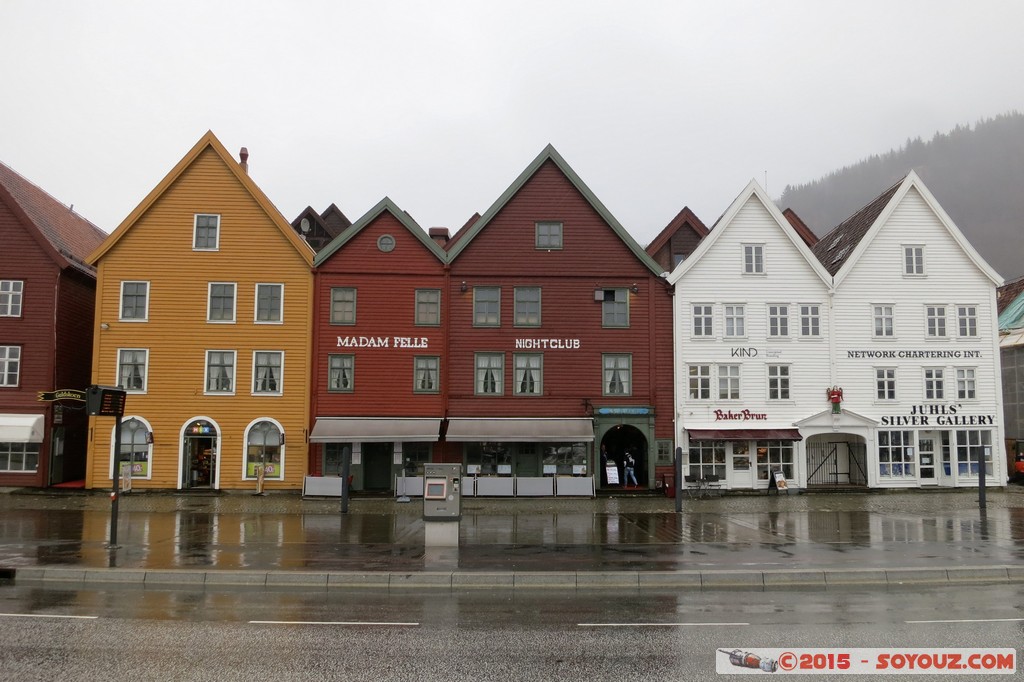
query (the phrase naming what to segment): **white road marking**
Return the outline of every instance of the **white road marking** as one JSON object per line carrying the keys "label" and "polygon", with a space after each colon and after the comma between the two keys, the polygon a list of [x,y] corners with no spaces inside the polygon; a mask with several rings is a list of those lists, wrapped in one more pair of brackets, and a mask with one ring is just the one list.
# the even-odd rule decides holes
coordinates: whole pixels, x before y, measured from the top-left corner
{"label": "white road marking", "polygon": [[288,625],[329,625],[352,626],[420,626],[419,622],[384,622],[362,621],[284,621],[262,620],[250,620],[248,624]]}
{"label": "white road marking", "polygon": [[28,614],[6,613],[0,613],[0,617],[19,618],[45,618],[68,619],[98,619],[98,616],[84,616],[70,615],[48,614]]}
{"label": "white road marking", "polygon": [[998,622],[1024,622],[1024,618],[1001,618],[999,619],[971,619],[949,620],[931,620],[909,621],[905,621],[906,624],[932,624],[955,623],[975,623]]}
{"label": "white road marking", "polygon": [[712,627],[719,626],[747,626],[752,625],[749,623],[578,623],[577,628],[683,628],[695,626],[703,627],[708,626]]}

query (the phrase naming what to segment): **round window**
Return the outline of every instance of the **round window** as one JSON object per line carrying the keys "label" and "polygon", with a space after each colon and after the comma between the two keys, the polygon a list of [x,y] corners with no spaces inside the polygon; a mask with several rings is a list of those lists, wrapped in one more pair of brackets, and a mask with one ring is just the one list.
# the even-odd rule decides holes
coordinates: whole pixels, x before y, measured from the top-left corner
{"label": "round window", "polygon": [[387,253],[392,251],[395,247],[395,241],[394,237],[388,234],[384,234],[379,237],[377,241],[377,246],[380,251]]}

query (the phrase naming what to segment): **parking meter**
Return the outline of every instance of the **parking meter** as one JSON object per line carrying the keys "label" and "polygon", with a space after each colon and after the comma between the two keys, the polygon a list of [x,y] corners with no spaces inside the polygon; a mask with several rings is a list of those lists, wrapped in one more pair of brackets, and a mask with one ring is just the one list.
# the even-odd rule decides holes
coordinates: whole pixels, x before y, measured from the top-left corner
{"label": "parking meter", "polygon": [[423,517],[425,521],[461,521],[461,464],[442,464],[428,463],[424,465],[423,510]]}

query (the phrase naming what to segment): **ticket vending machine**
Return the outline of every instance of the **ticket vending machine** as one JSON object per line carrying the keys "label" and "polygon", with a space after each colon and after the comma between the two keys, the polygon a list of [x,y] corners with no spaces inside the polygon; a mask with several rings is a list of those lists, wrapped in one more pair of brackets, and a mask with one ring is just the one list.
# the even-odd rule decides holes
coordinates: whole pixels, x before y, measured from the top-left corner
{"label": "ticket vending machine", "polygon": [[451,464],[425,463],[424,468],[423,507],[423,517],[425,521],[461,521],[461,464]]}

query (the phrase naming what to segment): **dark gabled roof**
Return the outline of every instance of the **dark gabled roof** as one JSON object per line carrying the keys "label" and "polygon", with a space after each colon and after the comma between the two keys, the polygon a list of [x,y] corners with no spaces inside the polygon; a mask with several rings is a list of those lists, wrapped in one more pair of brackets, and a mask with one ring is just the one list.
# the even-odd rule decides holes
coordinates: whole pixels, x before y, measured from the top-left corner
{"label": "dark gabled roof", "polygon": [[684,227],[689,227],[700,239],[707,235],[709,231],[702,221],[696,216],[688,206],[685,206],[652,241],[644,250],[653,257],[671,238],[675,234]]}
{"label": "dark gabled roof", "polygon": [[804,222],[790,207],[782,211],[783,215],[808,247],[813,248],[819,240],[812,230]]}
{"label": "dark gabled roof", "polygon": [[10,206],[13,212],[23,216],[28,228],[34,229],[35,233],[52,249],[51,253],[61,267],[73,267],[81,271],[94,275],[96,270],[85,262],[90,253],[101,244],[107,236],[102,230],[5,165],[0,162],[0,201]]}
{"label": "dark gabled roof", "polygon": [[555,149],[552,144],[548,144],[542,151],[505,191],[469,229],[456,234],[457,240],[453,238],[448,248],[449,262],[453,261],[494,218],[506,205],[546,163],[551,162],[566,178],[642,264],[659,277],[662,269],[639,245]]}
{"label": "dark gabled roof", "polygon": [[333,202],[320,216],[326,231],[330,235],[332,239],[339,235],[353,224]]}
{"label": "dark gabled roof", "polygon": [[380,202],[321,250],[314,259],[314,267],[319,266],[383,213],[388,212],[394,217],[442,263],[447,263],[445,251],[435,242],[428,235],[409,214],[401,209],[389,198],[385,197]]}
{"label": "dark gabled roof", "polygon": [[444,247],[446,251],[450,251],[457,241],[461,239],[469,230],[481,217],[479,213],[475,212],[467,221],[451,238]]}
{"label": "dark gabled roof", "polygon": [[1024,275],[997,288],[997,310],[1000,315],[1024,292]]}
{"label": "dark gabled roof", "polygon": [[821,238],[813,247],[812,251],[829,273],[834,277],[881,214],[904,182],[905,178],[901,179],[857,212],[838,225]]}

